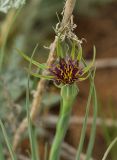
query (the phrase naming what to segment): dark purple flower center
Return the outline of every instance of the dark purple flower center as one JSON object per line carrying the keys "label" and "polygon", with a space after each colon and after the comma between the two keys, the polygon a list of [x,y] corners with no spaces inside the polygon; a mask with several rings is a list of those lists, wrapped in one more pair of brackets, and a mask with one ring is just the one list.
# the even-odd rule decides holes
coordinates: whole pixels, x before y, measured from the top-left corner
{"label": "dark purple flower center", "polygon": [[78,81],[79,75],[80,77],[82,73],[82,69],[80,67],[79,69],[79,64],[78,60],[74,60],[70,57],[67,56],[66,58],[60,58],[58,62],[57,62],[52,66],[49,68],[50,73],[54,76],[54,81],[58,84],[71,84],[75,82],[76,81]]}

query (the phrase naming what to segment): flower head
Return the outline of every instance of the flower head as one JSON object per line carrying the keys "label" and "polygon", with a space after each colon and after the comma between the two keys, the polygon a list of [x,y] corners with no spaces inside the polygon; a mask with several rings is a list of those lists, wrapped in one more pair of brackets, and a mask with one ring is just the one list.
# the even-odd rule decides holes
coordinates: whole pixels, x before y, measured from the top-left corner
{"label": "flower head", "polygon": [[87,65],[81,68],[80,66],[80,62],[81,64],[83,58],[82,57],[82,47],[79,48],[79,52],[76,48],[75,43],[72,44],[72,50],[70,54],[64,54],[64,52],[63,52],[60,44],[58,41],[57,48],[57,52],[58,58],[56,62],[52,65],[48,67],[50,68],[48,69],[51,76],[53,76],[52,79],[55,83],[55,84],[60,85],[60,84],[65,85],[70,85],[76,82],[82,81],[88,78],[89,76],[89,71],[92,66],[93,66],[95,58],[95,46],[94,49],[94,55],[93,60],[87,67]]}
{"label": "flower head", "polygon": [[49,68],[49,71],[52,76],[53,74],[53,80],[54,80],[56,84],[61,84],[65,85],[68,84],[72,84],[77,81],[79,81],[79,79],[82,75],[82,73],[83,73],[81,68],[79,66],[79,61],[76,59],[72,59],[72,57],[67,55],[65,58],[61,58],[61,56],[58,61]]}
{"label": "flower head", "polygon": [[[90,73],[89,71],[92,66],[93,66],[95,59],[95,57],[96,51],[94,46],[93,52],[94,50],[93,58],[92,62],[88,65],[87,66],[82,56],[82,47],[81,47],[77,49],[75,42],[74,41],[72,45],[72,49],[71,53],[67,54],[64,52],[63,51],[61,45],[58,40],[57,47],[57,55],[58,57],[54,64],[53,64],[50,66],[46,66],[45,64],[41,64],[33,60],[32,57],[30,58],[22,52],[17,49],[18,53],[22,55],[26,60],[31,61],[29,62],[35,65],[43,70],[43,69],[49,71],[49,75],[45,76],[46,75],[41,75],[33,73],[29,71],[31,75],[32,75],[39,78],[44,78],[49,80],[53,80],[57,85],[70,85],[76,82],[82,81],[88,78]],[[80,62],[81,63],[85,64],[84,67],[81,68],[80,66]]]}

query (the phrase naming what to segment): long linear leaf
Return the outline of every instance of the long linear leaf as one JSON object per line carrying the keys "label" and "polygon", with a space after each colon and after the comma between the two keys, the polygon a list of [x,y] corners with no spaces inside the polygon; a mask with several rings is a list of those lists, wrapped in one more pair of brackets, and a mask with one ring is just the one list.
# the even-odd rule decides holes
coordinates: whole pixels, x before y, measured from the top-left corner
{"label": "long linear leaf", "polygon": [[81,62],[82,56],[82,47],[80,45],[80,47],[77,58],[79,62],[80,60]]}
{"label": "long linear leaf", "polygon": [[[87,103],[86,112],[84,120],[82,129],[81,134],[80,142],[78,148],[76,156],[76,160],[80,160],[80,155],[82,151],[84,141],[85,137],[86,129],[87,125],[87,121],[89,112],[89,107],[91,99],[91,97],[93,94],[94,87],[94,83],[95,69],[93,75],[92,76],[90,69],[89,71],[88,71],[90,75],[89,79],[90,77],[90,88],[89,95]],[[87,67],[87,65],[84,59],[83,58],[81,59],[85,67]],[[87,159],[89,160],[91,158]]]}
{"label": "long linear leaf", "polygon": [[35,73],[33,73],[33,72],[26,69],[27,72],[31,74],[29,75],[31,75],[38,78],[44,78],[48,80],[52,80],[54,76],[48,76],[42,75]]}
{"label": "long linear leaf", "polygon": [[95,86],[94,87],[93,92],[92,96],[93,94],[93,110],[94,108],[93,117],[93,122],[92,126],[90,139],[89,142],[87,151],[86,160],[89,160],[91,156],[94,144],[96,131],[96,125],[97,111],[98,106],[97,103],[97,96]]}
{"label": "long linear leaf", "polygon": [[104,154],[103,158],[102,159],[102,160],[106,160],[107,157],[110,151],[115,144],[116,142],[117,144],[117,136],[111,143]]}
{"label": "long linear leaf", "polygon": [[93,92],[94,84],[93,80],[90,80],[90,89],[88,98],[86,107],[86,111],[85,115],[82,129],[81,134],[79,145],[77,150],[76,159],[76,160],[80,160],[80,154],[81,154],[84,142],[87,125],[87,122],[89,111],[90,106],[91,98]]}
{"label": "long linear leaf", "polygon": [[[97,111],[98,106],[97,103],[97,96],[96,92],[95,85],[94,86],[92,95],[93,99],[93,111],[94,109],[93,116],[93,122],[92,126],[90,139],[89,142],[87,151],[86,160],[89,160],[90,159],[94,144],[95,137],[96,131],[96,125]],[[86,63],[82,57],[82,60],[85,66],[87,66]],[[94,54],[96,54],[96,50],[94,46]],[[92,78],[94,78],[95,74],[95,70],[94,69],[94,73]],[[93,59],[95,59],[94,57]],[[90,70],[89,71],[90,73]]]}
{"label": "long linear leaf", "polygon": [[25,53],[20,50],[16,48],[15,48],[20,55],[26,60],[30,62],[39,68],[44,69],[46,69],[47,68],[45,64],[41,64],[32,59],[32,61],[30,57],[25,54]]}
{"label": "long linear leaf", "polygon": [[76,58],[75,57],[75,41],[73,41],[71,54],[72,59]]}
{"label": "long linear leaf", "polygon": [[[32,160],[39,160],[39,154],[38,156],[37,146],[35,138],[35,133],[32,123],[30,116],[29,105],[29,98],[30,100],[29,93],[29,89],[30,75],[30,71],[28,74],[28,80],[26,94],[26,107],[28,122],[28,129],[30,142],[31,148]],[[29,66],[29,72],[31,69],[32,59],[34,54],[37,47],[37,44],[32,54]]]}
{"label": "long linear leaf", "polygon": [[94,45],[93,50],[93,58],[92,62],[83,69],[83,74],[87,73],[92,66],[94,65],[96,53],[96,49]]}
{"label": "long linear leaf", "polygon": [[16,160],[16,158],[15,154],[12,149],[12,147],[9,141],[5,128],[1,120],[0,121],[0,125],[5,139],[9,152],[12,159],[12,160]]}
{"label": "long linear leaf", "polygon": [[58,38],[57,45],[57,53],[58,57],[62,57],[63,59],[63,52],[60,42],[60,40]]}
{"label": "long linear leaf", "polygon": [[87,79],[90,75],[92,73],[89,73],[84,77],[79,78],[79,81],[83,81]]}

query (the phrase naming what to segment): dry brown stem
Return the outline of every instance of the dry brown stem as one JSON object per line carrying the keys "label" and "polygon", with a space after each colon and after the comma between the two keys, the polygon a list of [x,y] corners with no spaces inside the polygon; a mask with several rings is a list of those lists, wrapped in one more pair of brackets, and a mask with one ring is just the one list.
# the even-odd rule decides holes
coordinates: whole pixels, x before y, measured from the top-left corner
{"label": "dry brown stem", "polygon": [[64,12],[62,13],[64,13],[62,22],[62,26],[64,26],[69,22],[74,8],[76,0],[67,0],[65,5]]}
{"label": "dry brown stem", "polygon": [[[33,100],[30,114],[32,121],[34,121],[39,111],[41,102],[42,100],[43,95],[45,91],[45,87],[47,82],[45,79],[41,79],[38,84],[37,87],[36,94],[35,92],[34,98]],[[74,9],[74,7],[76,0],[67,0],[65,4],[65,6],[62,23],[61,26],[62,27],[68,23],[71,17],[73,9]],[[26,117],[21,123],[19,127],[16,131],[16,133],[14,137],[13,146],[14,150],[16,150],[20,141],[22,133],[24,132],[28,125],[28,122]],[[57,37],[56,36],[54,41],[50,46],[50,51],[47,61],[47,65],[49,66],[54,62],[55,58],[55,53]],[[47,72],[45,71],[42,73],[45,75],[47,75]]]}

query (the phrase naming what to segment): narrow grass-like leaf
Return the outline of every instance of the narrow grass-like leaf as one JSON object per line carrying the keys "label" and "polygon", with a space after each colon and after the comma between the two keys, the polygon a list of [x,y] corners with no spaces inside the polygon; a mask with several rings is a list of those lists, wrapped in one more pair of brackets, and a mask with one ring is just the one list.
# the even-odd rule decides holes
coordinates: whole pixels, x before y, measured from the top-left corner
{"label": "narrow grass-like leaf", "polygon": [[81,61],[82,57],[82,47],[80,45],[80,47],[77,58],[78,61]]}
{"label": "narrow grass-like leaf", "polygon": [[91,156],[94,144],[96,131],[96,125],[97,111],[97,96],[95,87],[94,85],[92,97],[93,97],[93,110],[94,108],[93,115],[93,121],[92,125],[91,134],[89,142],[86,156],[86,160],[89,160]]}
{"label": "narrow grass-like leaf", "polygon": [[102,159],[102,160],[106,160],[107,157],[110,151],[115,144],[116,142],[117,144],[117,136],[111,143],[104,154],[103,158]]}
{"label": "narrow grass-like leaf", "polygon": [[31,130],[32,134],[31,132],[32,135],[31,136],[32,142],[33,152],[32,156],[33,155],[32,159],[35,160],[39,160],[40,158],[39,159],[38,145],[37,137],[35,125],[34,127],[31,121],[31,126],[32,126]]}
{"label": "narrow grass-like leaf", "polygon": [[1,142],[0,143],[0,160],[5,160],[4,154],[3,151],[4,150]]}
{"label": "narrow grass-like leaf", "polygon": [[79,81],[83,81],[87,79],[90,75],[91,74],[90,71],[86,77],[79,78]]}
{"label": "narrow grass-like leaf", "polygon": [[29,74],[30,72],[30,76],[31,75],[38,78],[44,78],[48,80],[52,80],[54,76],[46,76],[35,73],[33,73],[33,72],[26,69]]}
{"label": "narrow grass-like leaf", "polygon": [[57,45],[57,56],[63,58],[63,52],[60,42],[60,40],[58,38]]}
{"label": "narrow grass-like leaf", "polygon": [[41,64],[34,60],[32,59],[31,61],[31,58],[25,54],[25,53],[16,48],[15,48],[20,55],[26,60],[30,62],[36,66],[41,69],[46,69],[47,68],[45,64]]}
{"label": "narrow grass-like leaf", "polygon": [[[26,107],[28,122],[28,129],[30,142],[31,148],[31,152],[32,156],[31,154],[32,160],[39,160],[39,157],[37,149],[38,148],[36,143],[35,136],[34,137],[35,133],[32,123],[30,116],[29,101],[29,87],[30,77],[30,73],[28,73],[28,81],[26,93]],[[32,61],[33,56],[37,47],[38,46],[36,46],[32,54],[29,66],[29,71],[31,71],[31,67]]]}
{"label": "narrow grass-like leaf", "polygon": [[92,66],[94,65],[96,53],[96,49],[94,45],[93,50],[93,58],[92,62],[83,69],[83,74],[87,73]]}
{"label": "narrow grass-like leaf", "polygon": [[[97,97],[96,93],[95,84],[94,86],[92,96],[93,102],[93,106],[94,110],[93,115],[93,122],[92,126],[90,139],[89,142],[87,151],[86,160],[89,160],[91,156],[92,151],[94,144],[96,129],[96,125],[97,111]],[[86,63],[82,57],[82,61],[85,67],[86,65],[87,67]],[[96,54],[96,50],[94,46],[94,54]],[[95,74],[93,74],[93,79],[95,75]],[[94,72],[95,73],[95,69]],[[90,73],[90,70],[89,71]]]}
{"label": "narrow grass-like leaf", "polygon": [[[91,99],[92,94],[93,96],[94,89],[95,85],[94,87],[94,83],[95,69],[93,74],[92,76],[90,69],[89,71],[88,69],[88,71],[90,75],[89,79],[90,77],[90,88],[89,95],[87,103],[85,116],[82,129],[81,134],[80,142],[78,148],[76,156],[76,160],[80,160],[80,154],[81,154],[84,142],[86,130],[87,125],[87,121],[89,112],[89,108]],[[82,57],[81,59],[85,67],[87,67],[87,65],[84,59]],[[89,160],[91,158],[87,159]]]}
{"label": "narrow grass-like leaf", "polygon": [[12,160],[16,160],[16,158],[15,154],[12,149],[12,147],[9,141],[5,128],[1,120],[0,121],[0,125],[5,139],[9,152]]}
{"label": "narrow grass-like leaf", "polygon": [[82,129],[81,134],[80,140],[77,152],[76,156],[76,160],[80,160],[80,154],[81,154],[84,142],[87,125],[87,122],[89,111],[91,99],[92,93],[93,93],[94,83],[92,78],[89,79],[91,79],[90,82],[90,89],[88,98],[86,107],[86,111],[85,115]]}
{"label": "narrow grass-like leaf", "polygon": [[76,58],[75,57],[75,41],[73,41],[71,54],[72,59]]}

